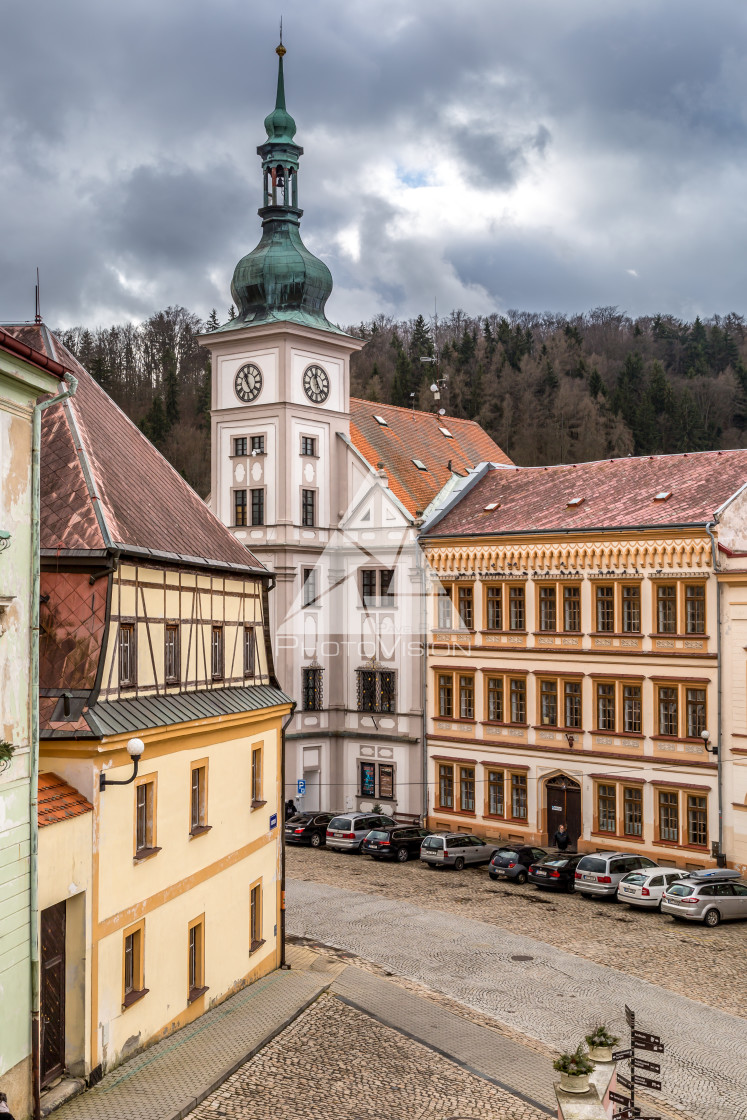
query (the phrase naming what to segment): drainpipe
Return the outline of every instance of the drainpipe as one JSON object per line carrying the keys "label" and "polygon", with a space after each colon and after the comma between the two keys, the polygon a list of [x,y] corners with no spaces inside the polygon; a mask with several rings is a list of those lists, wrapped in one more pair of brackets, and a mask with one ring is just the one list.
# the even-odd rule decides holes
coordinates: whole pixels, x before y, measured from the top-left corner
{"label": "drainpipe", "polygon": [[293,702],[290,712],[281,729],[281,801],[282,811],[278,813],[281,830],[281,899],[280,922],[280,968],[285,970],[289,967],[286,962],[286,903],[285,894],[286,872],[285,806],[285,784],[286,772],[285,768],[286,748],[286,731],[293,719],[297,704]]}
{"label": "drainpipe", "polygon": [[[424,555],[419,537],[416,537],[416,563],[420,578],[420,607],[421,663],[422,753],[422,769],[423,799],[422,823],[425,828],[428,810],[428,764],[426,730],[427,708],[427,646],[428,642],[427,621],[427,575]],[[415,523],[418,528],[423,524],[422,518]]]}
{"label": "drainpipe", "polygon": [[[718,818],[718,836],[719,854],[717,860],[717,866],[726,866],[727,861],[723,849],[723,769],[721,737],[722,689],[722,630],[721,607],[721,585],[717,578],[716,590],[717,594],[717,715],[716,730],[717,768]],[[715,520],[706,524],[706,531],[711,539],[713,568],[716,577],[720,568],[716,541],[711,527],[717,525],[718,519],[716,515]]]}
{"label": "drainpipe", "polygon": [[31,593],[32,602],[31,623],[31,700],[29,790],[30,832],[30,915],[31,1017],[32,1047],[32,1087],[34,1120],[40,1120],[41,1113],[40,1092],[40,959],[38,905],[38,816],[39,732],[39,643],[40,609],[40,479],[41,413],[47,408],[73,396],[77,388],[77,379],[69,372],[65,372],[65,378],[68,388],[65,392],[34,405],[32,419],[32,500],[31,533],[32,570]]}

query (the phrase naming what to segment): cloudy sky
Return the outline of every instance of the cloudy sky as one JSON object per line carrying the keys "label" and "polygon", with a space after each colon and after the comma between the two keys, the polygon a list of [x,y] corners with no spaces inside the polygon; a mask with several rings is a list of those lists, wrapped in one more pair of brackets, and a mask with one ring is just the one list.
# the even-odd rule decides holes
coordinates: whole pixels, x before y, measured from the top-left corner
{"label": "cloudy sky", "polygon": [[41,267],[44,318],[52,325],[98,325],[144,317],[169,304],[182,304],[205,317],[214,305],[225,320],[233,266],[259,239],[260,176],[256,145],[264,140],[263,119],[274,103],[278,17],[284,17],[287,97],[305,153],[299,178],[305,242],[331,266],[336,285],[327,314],[345,325],[383,313],[400,317],[459,307],[474,315],[513,308],[572,312],[612,303],[634,315],[665,311],[684,317],[747,310],[747,2],[741,0],[353,0],[59,0],[4,0],[0,84],[0,322],[32,317],[34,268]]}

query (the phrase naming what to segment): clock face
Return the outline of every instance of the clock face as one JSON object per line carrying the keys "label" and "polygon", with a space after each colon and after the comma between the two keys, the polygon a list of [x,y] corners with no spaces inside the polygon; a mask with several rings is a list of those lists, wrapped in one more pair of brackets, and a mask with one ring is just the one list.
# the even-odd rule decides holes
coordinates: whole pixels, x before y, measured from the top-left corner
{"label": "clock face", "polygon": [[306,368],[303,377],[303,385],[304,391],[309,400],[315,403],[322,403],[328,398],[330,390],[330,381],[327,373],[320,365],[311,365]]}
{"label": "clock face", "polygon": [[255,363],[246,363],[236,373],[234,385],[236,394],[240,400],[246,403],[254,401],[260,394],[263,384],[262,372]]}

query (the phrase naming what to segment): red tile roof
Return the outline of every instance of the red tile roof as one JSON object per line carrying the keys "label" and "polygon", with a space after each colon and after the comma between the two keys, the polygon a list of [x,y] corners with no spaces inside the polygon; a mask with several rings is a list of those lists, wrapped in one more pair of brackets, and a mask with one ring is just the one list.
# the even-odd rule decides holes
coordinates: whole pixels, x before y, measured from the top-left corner
{"label": "red tile roof", "polygon": [[[490,470],[425,533],[429,536],[493,535],[571,530],[613,529],[701,524],[711,521],[716,510],[747,482],[747,449],[620,459],[551,467],[521,468],[498,468]],[[568,506],[572,499],[582,499],[578,505]],[[486,512],[486,505],[498,503],[496,508]]]}
{"label": "red tile roof", "polygon": [[93,807],[85,797],[56,774],[49,772],[39,774],[38,785],[38,822],[40,828],[64,820],[91,812]]}
{"label": "red tile roof", "polygon": [[[350,433],[353,444],[375,470],[380,462],[388,475],[389,487],[411,514],[424,510],[450,479],[449,460],[454,471],[464,474],[480,462],[490,461],[509,465],[511,461],[476,422],[352,398],[350,402]],[[414,458],[420,460],[427,469],[421,471],[413,462]],[[374,418],[378,415],[386,421],[385,427]],[[447,429],[452,438],[444,434],[440,429]]]}
{"label": "red tile roof", "polygon": [[98,384],[42,323],[5,327],[10,334],[69,368],[78,379],[76,396],[43,412],[41,467],[41,548],[66,551],[70,549],[99,550],[109,544],[137,550],[151,550],[197,561],[261,569],[260,563],[245,549]]}

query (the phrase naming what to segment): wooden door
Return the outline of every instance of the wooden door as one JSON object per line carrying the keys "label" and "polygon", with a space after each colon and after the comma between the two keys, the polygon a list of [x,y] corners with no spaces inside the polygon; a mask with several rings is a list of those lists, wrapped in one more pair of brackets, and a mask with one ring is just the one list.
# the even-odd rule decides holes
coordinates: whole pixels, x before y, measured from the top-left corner
{"label": "wooden door", "polygon": [[581,816],[581,792],[579,784],[565,775],[559,775],[550,779],[546,784],[546,814],[548,843],[551,844],[556,831],[561,823],[565,823],[570,837],[571,847],[575,848],[582,831]]}
{"label": "wooden door", "polygon": [[41,1082],[44,1086],[63,1072],[65,1063],[65,946],[66,904],[64,901],[41,911],[41,1037],[40,1044]]}

